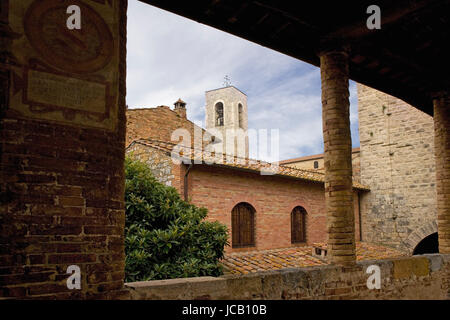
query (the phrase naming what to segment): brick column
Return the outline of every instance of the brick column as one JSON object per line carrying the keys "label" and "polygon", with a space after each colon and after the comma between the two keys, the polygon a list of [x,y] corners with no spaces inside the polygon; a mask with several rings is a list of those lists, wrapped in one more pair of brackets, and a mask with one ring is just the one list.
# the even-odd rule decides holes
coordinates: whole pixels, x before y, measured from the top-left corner
{"label": "brick column", "polygon": [[[2,0],[0,6],[0,268],[0,298],[79,299],[112,299],[127,298],[129,293],[124,286],[124,271],[125,265],[124,242],[125,211],[124,206],[124,156],[126,121],[125,113],[126,75],[126,22],[127,0],[118,0],[92,7],[81,1],[84,22],[94,25],[104,32],[96,38],[103,51],[88,65],[90,55],[79,55],[80,63],[73,62],[54,42],[44,40],[48,35],[41,32],[42,25],[35,22],[49,17],[48,23],[58,29],[61,23],[55,18],[66,15],[66,1],[8,1]],[[67,281],[72,264],[78,266],[80,271],[80,288],[68,288]],[[88,44],[95,33],[79,33],[64,39],[69,42],[81,38]],[[92,92],[97,98],[75,103],[76,98],[84,99],[84,92]],[[35,95],[24,99],[33,86]],[[18,35],[23,45],[14,47]],[[50,59],[48,53],[55,54],[56,59]],[[63,73],[53,71],[58,69],[69,70]],[[42,47],[32,45],[47,43]],[[56,15],[45,14],[57,11]],[[38,112],[35,103],[40,105]]]}
{"label": "brick column", "polygon": [[434,100],[434,119],[435,141],[436,175],[437,205],[438,224],[439,246],[439,253],[450,254],[450,93],[443,93]]}
{"label": "brick column", "polygon": [[352,187],[352,165],[351,156],[352,148],[350,128],[349,109],[348,66],[348,56],[346,52],[342,51],[327,51],[320,54],[321,77],[322,83],[322,110],[324,145],[325,189],[325,194],[327,215],[328,255],[330,262],[342,265],[351,265],[356,261],[355,250],[355,230]]}

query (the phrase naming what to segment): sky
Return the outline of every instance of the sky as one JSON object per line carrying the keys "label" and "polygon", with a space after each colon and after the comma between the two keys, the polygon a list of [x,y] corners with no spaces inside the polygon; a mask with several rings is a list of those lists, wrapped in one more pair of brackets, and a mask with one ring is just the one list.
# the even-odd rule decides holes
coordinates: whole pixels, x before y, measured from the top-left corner
{"label": "sky", "polygon": [[[248,98],[248,119],[249,129],[279,130],[279,159],[275,159],[273,154],[264,155],[258,154],[258,143],[250,139],[250,157],[268,161],[284,160],[323,152],[320,69],[309,64],[227,33],[137,1],[130,0],[128,12],[127,75],[127,104],[129,108],[155,107],[162,105],[173,107],[173,103],[179,98],[186,102],[188,119],[203,127],[205,116],[205,91],[223,87],[224,77],[228,76],[231,80],[231,84],[245,93]],[[350,114],[353,147],[359,147],[357,109],[356,82],[350,81]]]}

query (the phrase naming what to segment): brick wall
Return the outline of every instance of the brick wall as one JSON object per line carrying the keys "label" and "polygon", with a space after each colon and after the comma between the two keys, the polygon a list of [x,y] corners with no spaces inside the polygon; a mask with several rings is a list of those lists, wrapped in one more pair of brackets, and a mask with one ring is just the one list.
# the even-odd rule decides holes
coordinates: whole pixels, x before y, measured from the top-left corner
{"label": "brick wall", "polygon": [[363,240],[387,244],[411,252],[420,240],[432,233],[437,232],[436,217],[436,200],[433,119],[428,115],[398,99],[362,85],[358,85],[358,102],[360,145],[361,155],[361,183],[370,186],[371,192],[363,195],[361,199],[363,228]]}
{"label": "brick wall", "polygon": [[[201,299],[213,299],[239,300],[251,299],[292,300],[322,300],[327,299],[331,300],[354,299],[363,300],[367,299],[390,300],[407,299],[442,300],[450,298],[449,282],[450,268],[450,255],[426,255],[424,256],[372,261],[363,261],[357,262],[356,266],[348,268],[330,265],[314,267],[285,269],[276,271],[255,273],[241,276],[204,277],[183,279],[163,280],[130,283],[126,284],[130,291],[132,299],[147,300],[174,299],[184,300]],[[368,289],[366,284],[369,276],[366,271],[369,266],[374,264],[379,266],[381,270],[381,289]]]}
{"label": "brick wall", "polygon": [[[105,48],[109,48],[110,60],[104,62],[102,57],[90,66],[98,71],[81,71],[82,62],[72,63],[66,59],[82,59],[83,55],[65,56],[60,49],[35,46],[43,33],[32,24],[47,2],[23,0],[9,2],[10,24],[14,31],[24,33],[23,26],[28,27],[26,33],[12,45],[12,54],[16,55],[17,63],[5,66],[12,74],[9,102],[0,119],[0,193],[0,298],[82,299],[89,298],[125,298],[129,293],[123,289],[124,269],[124,185],[123,168],[125,136],[126,0],[114,0],[111,7],[107,3],[79,2],[87,19],[112,33],[112,39],[103,34]],[[92,104],[77,106],[75,96],[82,100],[79,90],[94,93],[99,86],[111,87],[110,96],[97,95]],[[81,270],[81,289],[69,290],[65,282],[69,276],[66,272],[69,265],[78,265]],[[65,16],[64,4],[54,1],[51,5]],[[53,60],[44,54],[49,50],[61,60]],[[71,81],[75,81],[76,86],[60,88]],[[57,24],[66,22],[49,19],[46,23]],[[25,12],[31,15],[31,19],[24,19]],[[54,81],[63,77],[67,81]],[[21,78],[28,72],[28,79]],[[89,45],[92,39],[84,39]],[[109,111],[100,115],[102,110]]]}
{"label": "brick wall", "polygon": [[[248,202],[256,209],[255,222],[255,245],[254,250],[281,248],[293,246],[291,242],[291,228],[290,213],[297,206],[302,206],[307,210],[306,223],[306,234],[307,244],[312,244],[316,242],[326,242],[326,217],[323,184],[271,176],[262,176],[258,173],[251,173],[225,168],[221,168],[205,165],[194,165],[189,174],[189,199],[193,204],[208,208],[208,220],[216,220],[226,225],[231,232],[231,212],[234,206],[241,202]],[[355,192],[355,203],[356,239],[359,239],[359,226],[357,193]],[[233,249],[229,246],[228,251],[253,250],[248,248],[242,249]]]}
{"label": "brick wall", "polygon": [[[322,183],[296,180],[287,177],[269,176],[264,176],[257,173],[216,166],[194,164],[188,175],[188,200],[195,205],[208,209],[208,221],[219,221],[227,226],[230,232],[230,246],[225,249],[230,252],[234,251],[261,250],[265,249],[282,248],[304,244],[291,244],[291,228],[290,213],[297,206],[302,206],[307,210],[306,223],[306,237],[308,245],[319,242],[323,243],[327,241],[324,191]],[[160,182],[175,187],[184,200],[184,181],[188,164],[175,164],[166,152],[139,144],[133,144],[126,150],[127,154],[146,163]],[[234,206],[241,202],[248,202],[256,209],[255,228],[255,247],[247,248],[231,248],[231,212]],[[358,191],[354,191],[355,239],[360,241],[359,196]]]}
{"label": "brick wall", "polygon": [[[173,110],[166,106],[160,106],[155,108],[127,109],[126,115],[127,121],[126,146],[128,146],[132,141],[140,139],[146,139],[150,138],[163,141],[171,141],[172,135],[174,131],[180,128],[184,128],[190,133],[191,145],[194,146],[194,135],[199,135],[199,139],[201,139],[201,133],[205,134],[205,131]],[[178,141],[172,141],[174,143],[178,143]]]}

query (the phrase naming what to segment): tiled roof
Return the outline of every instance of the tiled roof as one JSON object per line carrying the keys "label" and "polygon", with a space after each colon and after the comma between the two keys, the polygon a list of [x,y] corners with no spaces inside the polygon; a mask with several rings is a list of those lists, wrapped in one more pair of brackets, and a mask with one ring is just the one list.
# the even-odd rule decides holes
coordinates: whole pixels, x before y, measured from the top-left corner
{"label": "tiled roof", "polygon": [[[148,139],[141,139],[133,142],[129,147],[130,147],[135,143],[157,149],[170,154],[174,151],[181,156],[178,158],[182,161],[184,159],[188,159],[197,163],[203,163],[249,171],[260,172],[264,174],[287,177],[320,183],[324,183],[324,175],[323,173],[311,170],[299,169],[281,165],[277,166],[272,163],[246,158],[242,158],[234,156],[230,156],[225,154],[216,154],[208,152],[204,150],[179,146],[175,144],[163,141]],[[361,190],[368,191],[371,189],[353,180],[353,188]]]}
{"label": "tiled roof", "polygon": [[[322,159],[324,156],[323,152],[322,154],[311,155],[307,156],[289,159],[283,160],[278,163],[282,164],[287,164],[305,161],[310,160],[318,159]],[[354,153],[358,153],[360,152],[360,148],[358,147],[352,149],[352,154]]]}
{"label": "tiled roof", "polygon": [[[224,258],[221,262],[225,269],[225,273],[232,274],[247,274],[247,273],[298,267],[302,267],[324,265],[328,263],[312,255],[312,247],[299,247],[258,251],[226,254]],[[357,260],[377,260],[405,256],[406,253],[384,246],[371,244],[363,242],[356,242],[356,248]]]}

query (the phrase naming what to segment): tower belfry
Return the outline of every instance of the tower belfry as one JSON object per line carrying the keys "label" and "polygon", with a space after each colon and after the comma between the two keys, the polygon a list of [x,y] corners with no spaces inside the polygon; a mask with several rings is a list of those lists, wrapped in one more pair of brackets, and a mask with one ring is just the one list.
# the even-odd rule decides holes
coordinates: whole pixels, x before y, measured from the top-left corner
{"label": "tower belfry", "polygon": [[249,154],[249,146],[247,133],[248,129],[248,119],[247,96],[241,91],[232,85],[228,76],[225,76],[224,87],[206,92],[206,129],[216,133],[222,142],[223,153],[248,158]]}

